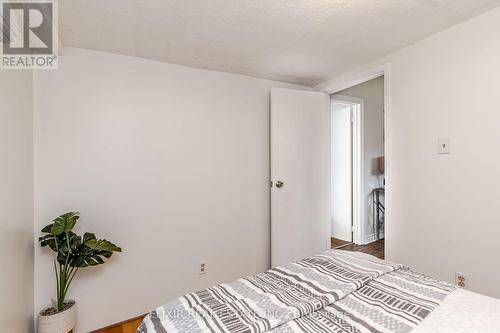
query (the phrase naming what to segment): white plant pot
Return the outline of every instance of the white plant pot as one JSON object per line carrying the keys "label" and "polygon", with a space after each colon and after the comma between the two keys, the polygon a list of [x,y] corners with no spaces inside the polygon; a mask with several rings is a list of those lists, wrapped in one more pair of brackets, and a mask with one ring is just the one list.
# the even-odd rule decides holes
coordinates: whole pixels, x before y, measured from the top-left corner
{"label": "white plant pot", "polygon": [[76,319],[77,315],[76,310],[76,302],[71,307],[61,312],[51,315],[43,316],[39,313],[38,320],[38,333],[67,333],[71,331],[75,328],[76,324]]}

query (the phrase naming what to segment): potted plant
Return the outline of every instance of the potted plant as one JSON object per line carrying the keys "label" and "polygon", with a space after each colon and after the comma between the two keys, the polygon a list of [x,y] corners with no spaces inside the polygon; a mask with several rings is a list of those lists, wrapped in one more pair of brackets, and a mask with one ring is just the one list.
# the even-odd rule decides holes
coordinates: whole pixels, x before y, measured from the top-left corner
{"label": "potted plant", "polygon": [[76,305],[74,300],[66,300],[66,296],[72,281],[79,269],[104,263],[104,258],[110,258],[114,252],[121,252],[121,248],[104,239],[100,240],[92,233],[84,233],[83,236],[78,236],[72,231],[79,219],[79,213],[75,212],[70,212],[60,216],[53,220],[53,223],[48,225],[41,230],[45,235],[39,238],[40,245],[44,247],[48,246],[51,250],[55,252],[54,266],[56,281],[56,298],[53,305],[44,309],[39,313],[38,320],[38,333],[66,333],[72,331],[76,325]]}

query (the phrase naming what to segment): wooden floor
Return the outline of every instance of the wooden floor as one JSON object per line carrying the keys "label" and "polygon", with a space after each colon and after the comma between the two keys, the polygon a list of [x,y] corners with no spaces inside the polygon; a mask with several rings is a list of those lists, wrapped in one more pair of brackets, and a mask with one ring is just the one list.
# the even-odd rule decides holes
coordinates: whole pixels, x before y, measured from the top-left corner
{"label": "wooden floor", "polygon": [[351,243],[349,242],[338,239],[332,237],[331,240],[331,247],[332,249]]}
{"label": "wooden floor", "polygon": [[101,329],[91,332],[92,333],[136,333],[137,328],[139,327],[141,323],[144,316],[142,316],[130,320],[125,322],[110,326],[106,328]]}
{"label": "wooden floor", "polygon": [[[384,248],[385,244],[384,238],[380,240],[376,241],[369,244],[363,245],[350,244],[343,247],[340,249],[350,251],[361,252],[369,254],[381,259],[385,259],[385,252]],[[331,243],[333,248],[347,244],[349,243],[347,242],[333,238]]]}

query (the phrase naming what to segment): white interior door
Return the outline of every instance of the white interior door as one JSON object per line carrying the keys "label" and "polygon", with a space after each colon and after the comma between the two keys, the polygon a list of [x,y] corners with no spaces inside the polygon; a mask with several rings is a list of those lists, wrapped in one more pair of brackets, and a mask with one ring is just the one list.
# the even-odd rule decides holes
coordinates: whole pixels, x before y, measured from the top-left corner
{"label": "white interior door", "polygon": [[319,253],[330,247],[330,115],[329,107],[330,99],[327,94],[319,92],[274,88],[271,91],[271,177],[273,184],[271,192],[271,262],[273,267]]}
{"label": "white interior door", "polygon": [[331,177],[332,184],[331,209],[331,234],[334,238],[349,242],[352,242],[352,224],[353,220],[352,183],[353,176],[352,169],[352,155],[353,151],[352,128],[353,105],[332,100],[331,118],[332,140],[331,144],[332,148]]}

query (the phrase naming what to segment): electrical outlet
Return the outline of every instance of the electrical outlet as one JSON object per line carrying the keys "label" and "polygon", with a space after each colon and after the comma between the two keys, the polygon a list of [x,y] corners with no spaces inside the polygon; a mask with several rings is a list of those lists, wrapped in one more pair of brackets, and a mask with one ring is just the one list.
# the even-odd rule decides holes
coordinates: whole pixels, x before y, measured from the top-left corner
{"label": "electrical outlet", "polygon": [[467,288],[468,280],[467,276],[465,274],[458,272],[456,272],[455,275],[455,283],[458,287],[463,288]]}
{"label": "electrical outlet", "polygon": [[207,266],[205,262],[201,262],[199,265],[199,273],[198,271],[199,275],[201,275],[206,274],[207,270]]}

